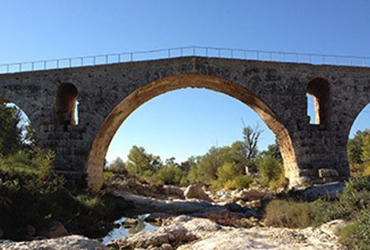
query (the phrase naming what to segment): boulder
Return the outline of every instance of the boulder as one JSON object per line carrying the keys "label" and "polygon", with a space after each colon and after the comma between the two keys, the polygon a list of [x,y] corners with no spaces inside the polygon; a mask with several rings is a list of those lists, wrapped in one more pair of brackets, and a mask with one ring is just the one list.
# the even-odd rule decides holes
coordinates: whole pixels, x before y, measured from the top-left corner
{"label": "boulder", "polygon": [[48,238],[56,238],[69,235],[68,234],[68,232],[62,223],[58,221],[51,221],[47,223],[43,225],[42,225],[38,231],[38,235],[40,236],[44,236]]}
{"label": "boulder", "polygon": [[25,231],[28,237],[34,237],[36,234],[36,230],[33,225],[29,224],[28,223],[25,227]]}
{"label": "boulder", "polygon": [[251,201],[258,200],[262,199],[265,195],[265,193],[255,189],[249,189],[247,190],[243,190],[237,193],[234,197],[235,201],[241,200],[246,201]]}
{"label": "boulder", "polygon": [[342,193],[346,185],[342,182],[337,182],[339,183],[335,183],[320,185],[312,186],[305,189],[301,191],[295,191],[300,196],[304,199],[310,201],[316,200],[317,199],[323,197],[330,199],[334,199],[336,198],[338,194]]}
{"label": "boulder", "polygon": [[321,168],[323,169],[319,169],[318,172],[320,178],[334,177],[338,177],[339,175],[339,173],[334,169],[329,169]]}
{"label": "boulder", "polygon": [[164,193],[169,196],[173,196],[178,197],[182,199],[184,198],[184,193],[182,189],[181,191],[181,188],[174,186],[169,185],[165,185],[164,187],[163,185]]}
{"label": "boulder", "polygon": [[208,195],[207,195],[202,186],[203,185],[198,184],[194,184],[189,186],[188,186],[184,192],[184,195],[186,199],[190,199],[192,198],[199,199],[207,201],[212,201]]}
{"label": "boulder", "polygon": [[166,244],[161,244],[163,245],[159,248],[162,250],[173,250],[173,248],[171,244],[165,243]]}

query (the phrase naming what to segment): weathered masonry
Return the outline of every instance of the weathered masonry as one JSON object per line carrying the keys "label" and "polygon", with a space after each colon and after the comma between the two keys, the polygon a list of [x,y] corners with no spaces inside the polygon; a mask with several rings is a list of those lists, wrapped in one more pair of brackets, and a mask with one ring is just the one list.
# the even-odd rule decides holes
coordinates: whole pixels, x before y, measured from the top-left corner
{"label": "weathered masonry", "polygon": [[[283,157],[286,177],[290,179],[291,185],[304,185],[346,179],[350,175],[347,157],[347,142],[350,129],[359,112],[370,102],[370,69],[357,67],[325,66],[317,66],[306,64],[269,62],[229,59],[194,57],[178,58],[104,65],[9,74],[0,75],[0,102],[14,102],[27,114],[36,131],[36,135],[42,148],[56,151],[55,168],[62,172],[79,176],[86,175],[90,188],[99,189],[102,184],[102,174],[105,156],[109,145],[117,129],[133,111],[148,100],[166,92],[182,88],[205,88],[221,92],[240,100],[257,112],[279,140]],[[315,97],[316,124],[310,124],[307,114],[307,92]],[[76,111],[79,119],[74,119]]]}

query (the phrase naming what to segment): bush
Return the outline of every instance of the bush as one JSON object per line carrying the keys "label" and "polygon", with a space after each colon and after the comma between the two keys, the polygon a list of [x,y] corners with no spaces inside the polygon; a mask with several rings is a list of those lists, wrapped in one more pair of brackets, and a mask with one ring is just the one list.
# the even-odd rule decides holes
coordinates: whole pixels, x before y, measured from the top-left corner
{"label": "bush", "polygon": [[250,184],[253,182],[253,178],[252,176],[244,175],[238,175],[232,180],[227,181],[224,185],[224,189],[227,190],[233,190],[238,189],[240,190],[245,188],[249,188]]}
{"label": "bush", "polygon": [[364,250],[369,249],[370,243],[370,210],[366,210],[359,215],[354,222],[343,228],[339,230],[340,239],[340,243],[344,245],[349,249],[357,249]]}
{"label": "bush", "polygon": [[271,156],[266,154],[261,159],[257,167],[258,167],[259,171],[261,175],[261,180],[264,185],[268,185],[272,181],[278,181],[283,175],[283,167],[280,161],[277,159]]}
{"label": "bush", "polygon": [[278,200],[273,200],[266,206],[264,217],[266,226],[271,226],[283,227],[296,228],[302,228],[313,225],[317,224],[315,220],[313,207],[312,203],[304,202],[298,202]]}
{"label": "bush", "polygon": [[[126,205],[121,202],[118,198],[111,197],[108,195],[92,193],[88,191],[80,190],[68,186],[63,177],[56,174],[51,170],[51,162],[53,154],[40,151],[34,151],[33,159],[32,157],[21,152],[13,156],[10,156],[2,160],[0,164],[0,221],[1,227],[4,231],[4,238],[14,240],[29,240],[31,236],[27,234],[27,229],[30,225],[36,229],[44,223],[50,220],[58,220],[65,226],[70,233],[87,235],[89,237],[96,238],[106,234],[111,228],[108,219],[112,221],[120,216]],[[31,167],[26,167],[27,162],[30,162]],[[16,167],[12,168],[13,162]]]}
{"label": "bush", "polygon": [[114,179],[114,173],[110,171],[104,171],[103,174],[103,178],[106,182],[107,181]]}

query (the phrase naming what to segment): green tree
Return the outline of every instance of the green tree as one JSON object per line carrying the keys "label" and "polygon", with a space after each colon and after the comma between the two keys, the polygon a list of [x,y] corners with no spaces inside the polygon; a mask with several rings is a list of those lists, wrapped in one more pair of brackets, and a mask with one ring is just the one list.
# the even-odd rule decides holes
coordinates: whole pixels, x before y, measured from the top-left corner
{"label": "green tree", "polygon": [[268,145],[267,149],[260,154],[263,155],[269,155],[278,160],[281,162],[283,161],[282,158],[282,156],[280,150],[280,145],[278,140],[276,138],[275,141],[273,144]]}
{"label": "green tree", "polygon": [[257,124],[254,128],[250,126],[244,126],[243,131],[243,141],[239,142],[236,142],[232,145],[233,157],[237,164],[242,168],[244,173],[246,172],[246,167],[248,167],[248,171],[256,171],[256,162],[259,151],[258,150],[258,144],[260,136],[262,131]]}
{"label": "green tree", "polygon": [[[361,160],[365,165],[369,165],[370,163],[370,133],[366,132],[364,132],[362,136],[362,145],[361,150],[362,148]],[[358,159],[354,157],[357,157],[357,155],[351,155],[355,160],[359,160]]]}
{"label": "green tree", "polygon": [[[363,153],[364,141],[365,138],[368,133],[368,131],[357,131],[353,139],[349,139],[348,144],[348,157],[349,163],[350,165],[355,164],[362,164],[363,162],[362,158]],[[365,156],[364,156],[365,158],[367,157]]]}
{"label": "green tree", "polygon": [[183,172],[179,167],[179,165],[175,162],[175,158],[171,158],[167,160],[165,165],[160,167],[160,168],[154,175],[155,180],[161,182],[165,184],[174,185],[179,185],[183,176]]}
{"label": "green tree", "polygon": [[117,157],[107,168],[108,170],[114,172],[112,173],[121,174],[127,174],[126,165],[124,161],[119,157]]}
{"label": "green tree", "polygon": [[272,181],[277,181],[282,177],[283,173],[283,166],[281,162],[277,159],[270,155],[266,154],[264,155],[263,155],[258,165],[259,172],[263,183],[267,184]]}
{"label": "green tree", "polygon": [[0,154],[5,155],[13,154],[21,149],[22,145],[22,129],[20,125],[21,118],[20,117],[20,110],[15,107],[6,106],[5,104],[0,104]]}
{"label": "green tree", "polygon": [[212,147],[207,153],[207,154],[200,158],[199,162],[190,169],[188,176],[188,180],[192,183],[202,183],[208,185],[212,184],[212,182],[218,178],[217,174],[218,168],[222,166],[226,162],[230,159],[230,147],[226,146],[221,148]]}
{"label": "green tree", "polygon": [[158,170],[163,165],[159,156],[155,156],[151,154],[148,154],[143,147],[133,146],[129,153],[127,162],[126,163],[126,168],[130,176],[135,177],[140,177],[144,175],[144,171],[148,176],[148,171],[151,172]]}

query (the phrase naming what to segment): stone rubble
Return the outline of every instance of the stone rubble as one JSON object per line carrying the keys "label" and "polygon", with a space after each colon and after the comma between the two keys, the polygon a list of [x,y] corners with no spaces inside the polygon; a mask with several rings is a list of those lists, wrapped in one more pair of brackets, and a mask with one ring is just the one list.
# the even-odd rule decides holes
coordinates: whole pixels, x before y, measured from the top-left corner
{"label": "stone rubble", "polygon": [[5,242],[0,244],[0,250],[39,250],[43,249],[48,250],[93,250],[91,249],[98,250],[104,250],[109,249],[99,242],[98,241],[89,239],[89,238],[77,235],[72,235],[70,236],[62,237],[53,239],[49,239],[29,241],[17,242]]}
{"label": "stone rubble", "polygon": [[239,228],[221,226],[214,222],[208,219],[202,219],[185,216],[180,216],[172,220],[170,224],[153,231],[139,233],[110,242],[107,246],[121,247],[123,249],[147,249],[168,250],[172,249],[185,250],[223,250],[266,249],[274,249],[289,250],[293,249],[322,250],[340,250],[344,248],[338,243],[338,238],[335,234],[335,230],[346,224],[341,220],[332,221],[316,228],[310,227],[303,229],[296,229],[265,227]]}

